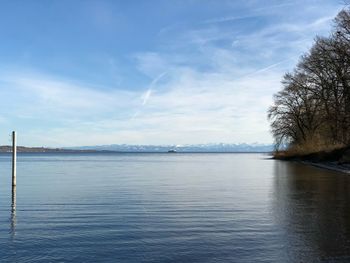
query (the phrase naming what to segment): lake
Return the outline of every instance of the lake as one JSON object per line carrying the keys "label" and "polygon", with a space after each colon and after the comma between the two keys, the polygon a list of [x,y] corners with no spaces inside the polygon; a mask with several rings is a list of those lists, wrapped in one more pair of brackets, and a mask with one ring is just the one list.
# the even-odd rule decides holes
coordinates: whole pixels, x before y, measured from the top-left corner
{"label": "lake", "polygon": [[0,262],[302,262],[350,262],[350,176],[296,163],[271,160],[266,154],[131,154],[85,153],[81,154],[18,154],[16,209],[11,206],[11,160],[9,154],[0,154]]}

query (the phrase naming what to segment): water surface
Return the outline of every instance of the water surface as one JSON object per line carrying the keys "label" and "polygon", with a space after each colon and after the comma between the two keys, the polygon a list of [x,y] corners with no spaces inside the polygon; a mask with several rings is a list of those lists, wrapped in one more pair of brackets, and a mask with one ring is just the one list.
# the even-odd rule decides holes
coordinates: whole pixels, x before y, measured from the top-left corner
{"label": "water surface", "polygon": [[18,161],[17,191],[15,209],[11,205],[11,170],[10,155],[0,154],[0,262],[301,262],[350,262],[350,176],[290,162],[275,161],[262,154],[91,154],[19,154]]}

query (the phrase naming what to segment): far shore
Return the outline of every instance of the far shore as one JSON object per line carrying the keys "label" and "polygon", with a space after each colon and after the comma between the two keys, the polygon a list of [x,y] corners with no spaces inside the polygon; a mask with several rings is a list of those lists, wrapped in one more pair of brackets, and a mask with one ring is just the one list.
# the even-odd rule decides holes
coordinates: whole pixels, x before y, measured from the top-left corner
{"label": "far shore", "polygon": [[[98,152],[95,150],[81,150],[67,149],[57,148],[37,147],[33,147],[17,146],[17,152],[22,153],[73,153]],[[8,153],[12,152],[12,146],[4,145],[5,146],[0,146],[0,153]]]}

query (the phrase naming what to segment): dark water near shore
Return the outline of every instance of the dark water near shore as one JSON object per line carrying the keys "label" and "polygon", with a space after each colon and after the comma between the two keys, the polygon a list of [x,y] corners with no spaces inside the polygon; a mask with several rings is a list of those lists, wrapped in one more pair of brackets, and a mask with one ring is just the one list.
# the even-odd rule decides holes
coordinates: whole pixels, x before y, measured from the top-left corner
{"label": "dark water near shore", "polygon": [[20,154],[18,160],[16,211],[11,211],[11,186],[10,156],[2,154],[0,158],[0,262],[350,262],[350,176],[299,164],[270,160],[263,154]]}

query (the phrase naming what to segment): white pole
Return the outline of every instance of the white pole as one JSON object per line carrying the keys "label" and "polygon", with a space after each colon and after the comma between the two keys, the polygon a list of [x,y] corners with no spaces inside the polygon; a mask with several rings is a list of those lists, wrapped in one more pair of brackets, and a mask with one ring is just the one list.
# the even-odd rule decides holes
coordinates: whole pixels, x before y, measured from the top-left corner
{"label": "white pole", "polygon": [[12,133],[12,185],[13,187],[16,186],[16,161],[17,155],[16,138],[16,133],[14,130]]}

